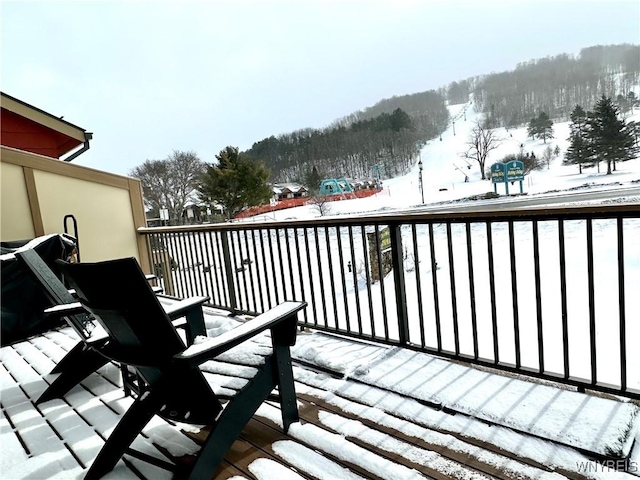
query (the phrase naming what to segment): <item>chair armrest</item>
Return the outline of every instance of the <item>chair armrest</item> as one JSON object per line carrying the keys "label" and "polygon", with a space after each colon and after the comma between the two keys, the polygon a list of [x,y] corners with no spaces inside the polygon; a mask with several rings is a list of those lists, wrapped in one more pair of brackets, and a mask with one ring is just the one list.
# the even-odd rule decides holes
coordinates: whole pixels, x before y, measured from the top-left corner
{"label": "chair armrest", "polygon": [[209,300],[209,297],[190,297],[165,307],[165,311],[169,317],[169,318],[173,320],[180,317],[184,316],[191,310],[196,307],[200,308],[205,302]]}
{"label": "chair armrest", "polygon": [[74,315],[86,312],[80,302],[75,302],[73,303],[57,305],[50,307],[44,310],[44,315],[48,317],[60,318],[65,316]]}
{"label": "chair armrest", "polygon": [[275,327],[281,322],[288,319],[295,318],[296,313],[306,307],[306,302],[288,301],[282,303],[266,312],[247,322],[233,329],[199,344],[191,346],[179,354],[174,355],[174,360],[178,362],[186,362],[191,365],[198,365],[220,354],[258,334],[268,329]]}

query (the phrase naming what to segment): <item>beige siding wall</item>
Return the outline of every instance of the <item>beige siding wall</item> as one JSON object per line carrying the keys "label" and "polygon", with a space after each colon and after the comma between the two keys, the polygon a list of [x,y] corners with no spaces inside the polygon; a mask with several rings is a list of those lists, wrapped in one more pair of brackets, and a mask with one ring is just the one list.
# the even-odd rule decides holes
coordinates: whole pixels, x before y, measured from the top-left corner
{"label": "beige siding wall", "polygon": [[[2,241],[30,238],[48,233],[59,233],[64,231],[63,218],[69,213],[77,219],[78,233],[82,261],[95,261],[132,256],[138,258],[144,270],[149,272],[149,263],[141,236],[137,235],[136,228],[145,225],[141,186],[137,180],[91,169],[8,148],[2,147],[2,202],[1,206],[2,226],[0,233]],[[73,226],[70,220],[67,227],[73,234]]]}
{"label": "beige siding wall", "polygon": [[24,174],[22,167],[16,165],[8,164],[3,162],[0,166],[0,203],[1,207],[0,220],[0,235],[3,241],[20,240],[33,238],[35,234],[32,220]]}
{"label": "beige siding wall", "polygon": [[[73,215],[77,221],[82,261],[91,261],[130,256],[138,257],[136,238],[136,229],[131,208],[129,192],[123,189],[79,179],[66,177],[48,172],[36,171],[34,175],[37,188],[44,229],[46,233],[61,231],[63,227],[63,218],[68,214]],[[72,224],[70,220],[67,227],[72,230]]]}

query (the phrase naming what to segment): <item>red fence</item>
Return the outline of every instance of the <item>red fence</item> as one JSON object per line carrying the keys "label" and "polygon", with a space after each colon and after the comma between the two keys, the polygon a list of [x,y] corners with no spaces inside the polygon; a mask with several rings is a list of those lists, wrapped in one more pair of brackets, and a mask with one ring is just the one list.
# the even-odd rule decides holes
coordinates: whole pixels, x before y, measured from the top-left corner
{"label": "red fence", "polygon": [[[279,201],[274,205],[265,205],[249,207],[247,209],[235,216],[235,218],[245,218],[270,212],[279,210],[301,206],[308,204],[312,201],[312,197],[305,197],[301,198],[296,198]],[[368,189],[366,190],[360,190],[352,192],[331,195],[327,195],[328,201],[337,201],[356,198],[364,198],[378,193],[382,189]]]}

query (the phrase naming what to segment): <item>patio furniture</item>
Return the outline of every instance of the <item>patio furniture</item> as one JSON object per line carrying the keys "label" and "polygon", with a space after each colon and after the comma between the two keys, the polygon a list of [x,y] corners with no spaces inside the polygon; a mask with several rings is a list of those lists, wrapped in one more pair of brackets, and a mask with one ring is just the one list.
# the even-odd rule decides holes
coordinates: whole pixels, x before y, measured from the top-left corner
{"label": "patio furniture", "polygon": [[[110,338],[99,352],[112,360],[135,368],[144,383],[144,393],[137,396],[109,437],[87,473],[86,479],[100,478],[111,470],[125,453],[149,462],[149,457],[131,449],[130,445],[155,414],[167,420],[212,426],[188,478],[195,479],[211,478],[233,443],[258,408],[277,387],[284,430],[299,419],[295,394],[289,346],[295,344],[297,313],[307,306],[305,302],[284,302],[236,328],[199,344],[186,347],[147,282],[136,260],[131,257],[106,262],[70,264],[58,260],[57,266],[77,292],[81,304],[103,327]],[[223,407],[220,396],[216,395],[198,366],[267,330],[271,331],[272,350],[251,380]],[[173,465],[153,460],[154,464],[173,470]]]}
{"label": "patio furniture", "polygon": [[[26,273],[33,278],[53,305],[65,306],[61,312],[56,307],[47,309],[49,316],[62,316],[82,340],[67,353],[51,372],[60,374],[35,402],[38,404],[56,398],[61,398],[86,377],[111,360],[100,353],[108,338],[105,332],[86,311],[35,250],[30,249],[15,253],[16,259]],[[184,328],[187,341],[190,345],[198,334],[206,336],[202,305],[209,297],[194,297],[177,302],[166,309],[166,314],[174,321],[174,326]],[[130,395],[132,387],[135,391],[138,387],[126,367],[122,366],[123,384],[126,395]]]}

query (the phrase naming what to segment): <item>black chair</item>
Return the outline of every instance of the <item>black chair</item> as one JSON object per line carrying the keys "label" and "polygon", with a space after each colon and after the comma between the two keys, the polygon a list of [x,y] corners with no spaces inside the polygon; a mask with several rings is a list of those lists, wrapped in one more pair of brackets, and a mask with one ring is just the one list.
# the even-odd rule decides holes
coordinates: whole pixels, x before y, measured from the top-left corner
{"label": "black chair", "polygon": [[[95,322],[94,318],[89,315],[77,300],[34,249],[15,253],[17,260],[43,291],[51,304],[57,306],[46,310],[50,316],[62,316],[80,337],[82,341],[76,344],[54,368],[51,373],[60,374],[35,402],[38,404],[56,398],[61,398],[85,378],[110,361],[110,360],[99,352],[107,340],[107,335]],[[185,328],[185,335],[190,345],[197,335],[206,335],[202,305],[209,297],[193,297],[178,302],[166,308],[167,314],[174,321],[174,326]],[[126,367],[121,367],[125,394],[129,395],[132,389],[137,391],[137,379],[130,375]]]}
{"label": "black chair", "polygon": [[[87,473],[86,479],[99,478],[110,471],[125,453],[149,462],[149,457],[131,449],[130,445],[155,414],[171,421],[213,426],[189,474],[192,479],[211,479],[232,444],[260,405],[277,389],[285,433],[292,423],[299,420],[295,394],[289,347],[296,342],[297,313],[307,306],[305,302],[285,302],[234,329],[200,344],[186,347],[147,282],[135,259],[128,258],[104,262],[71,264],[59,261],[55,263],[76,292],[82,305],[102,326],[110,338],[99,352],[114,361],[134,367],[145,384],[144,394],[137,396],[108,439]],[[224,407],[198,366],[266,330],[270,330],[273,349],[255,375]],[[161,462],[164,468],[173,468]]]}

